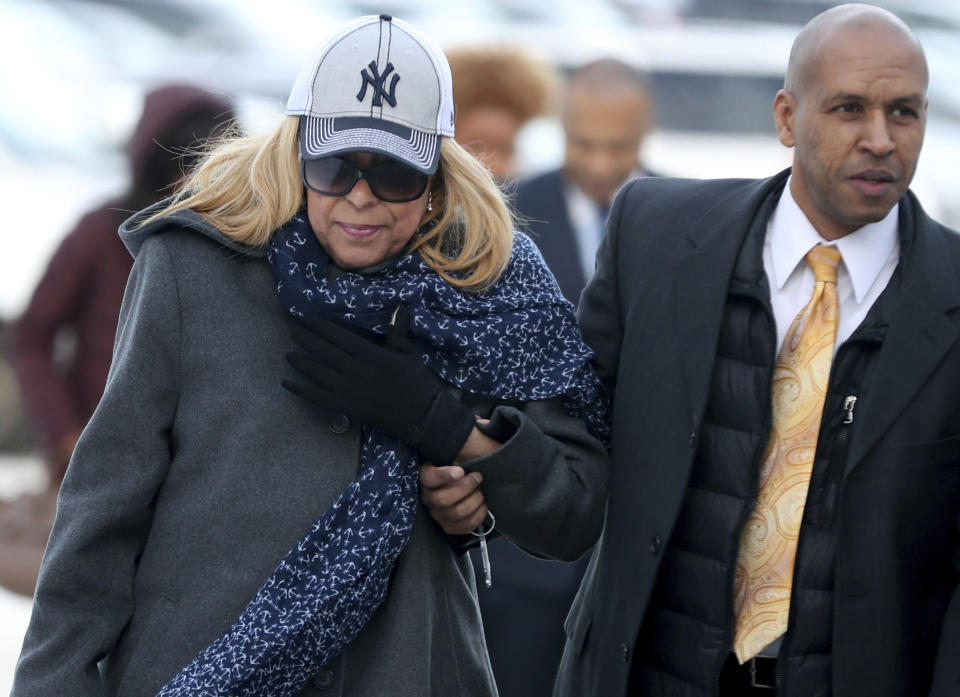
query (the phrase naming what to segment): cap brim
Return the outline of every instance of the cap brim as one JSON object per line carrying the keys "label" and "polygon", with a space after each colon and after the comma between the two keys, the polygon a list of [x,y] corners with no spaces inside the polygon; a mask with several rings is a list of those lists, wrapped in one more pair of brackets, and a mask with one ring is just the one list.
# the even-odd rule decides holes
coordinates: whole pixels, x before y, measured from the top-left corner
{"label": "cap brim", "polygon": [[300,155],[307,160],[353,152],[374,152],[396,159],[425,174],[435,174],[439,163],[440,149],[440,136],[396,124],[382,119],[359,117],[328,118],[301,116],[299,135]]}

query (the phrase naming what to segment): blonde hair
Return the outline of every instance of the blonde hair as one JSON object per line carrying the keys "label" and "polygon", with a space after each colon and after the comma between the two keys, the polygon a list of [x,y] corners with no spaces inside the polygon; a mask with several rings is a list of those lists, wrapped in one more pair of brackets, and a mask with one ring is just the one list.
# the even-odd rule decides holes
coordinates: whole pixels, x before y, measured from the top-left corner
{"label": "blonde hair", "polygon": [[[271,132],[254,136],[231,133],[210,143],[208,152],[193,171],[189,173],[181,189],[164,208],[141,223],[146,224],[182,209],[192,209],[232,240],[253,247],[265,247],[274,231],[290,219],[305,203],[305,194],[300,175],[297,140],[299,117],[287,116]],[[420,226],[434,222],[412,237],[406,252],[418,251],[428,265],[453,286],[466,291],[480,291],[494,284],[505,268],[511,252],[514,221],[501,193],[488,171],[451,138],[442,138],[440,164],[431,182],[432,210],[427,212]]]}

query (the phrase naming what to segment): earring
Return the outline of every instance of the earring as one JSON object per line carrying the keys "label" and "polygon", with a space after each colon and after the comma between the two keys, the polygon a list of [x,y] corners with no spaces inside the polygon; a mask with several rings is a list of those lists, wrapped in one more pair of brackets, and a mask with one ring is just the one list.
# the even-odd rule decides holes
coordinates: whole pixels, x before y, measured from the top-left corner
{"label": "earring", "polygon": [[433,209],[432,204],[432,192],[431,190],[428,194],[428,200],[427,211],[431,213]]}

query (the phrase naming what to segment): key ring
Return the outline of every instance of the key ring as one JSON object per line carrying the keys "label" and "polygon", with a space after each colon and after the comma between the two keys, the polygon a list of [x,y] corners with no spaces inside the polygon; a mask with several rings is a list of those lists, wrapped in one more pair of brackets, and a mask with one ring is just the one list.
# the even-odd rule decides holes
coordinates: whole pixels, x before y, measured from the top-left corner
{"label": "key ring", "polygon": [[484,520],[477,528],[473,530],[470,534],[478,537],[484,537],[490,534],[495,529],[496,521],[494,514],[488,510],[487,514],[487,518],[489,518],[490,522],[489,528],[484,529],[486,526],[486,517]]}

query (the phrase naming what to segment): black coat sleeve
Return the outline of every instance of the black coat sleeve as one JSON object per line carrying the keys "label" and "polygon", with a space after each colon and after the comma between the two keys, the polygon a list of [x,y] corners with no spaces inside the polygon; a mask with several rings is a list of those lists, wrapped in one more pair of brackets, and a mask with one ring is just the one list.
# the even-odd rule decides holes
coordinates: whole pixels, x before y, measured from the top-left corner
{"label": "black coat sleeve", "polygon": [[567,414],[559,398],[530,402],[520,406],[499,406],[494,411],[487,431],[506,436],[502,445],[495,452],[463,464],[466,470],[480,472],[483,476],[482,490],[489,508],[496,518],[496,529],[524,549],[538,556],[565,561],[575,560],[590,548],[599,537],[606,503],[609,462],[604,446],[589,434],[583,421]]}

